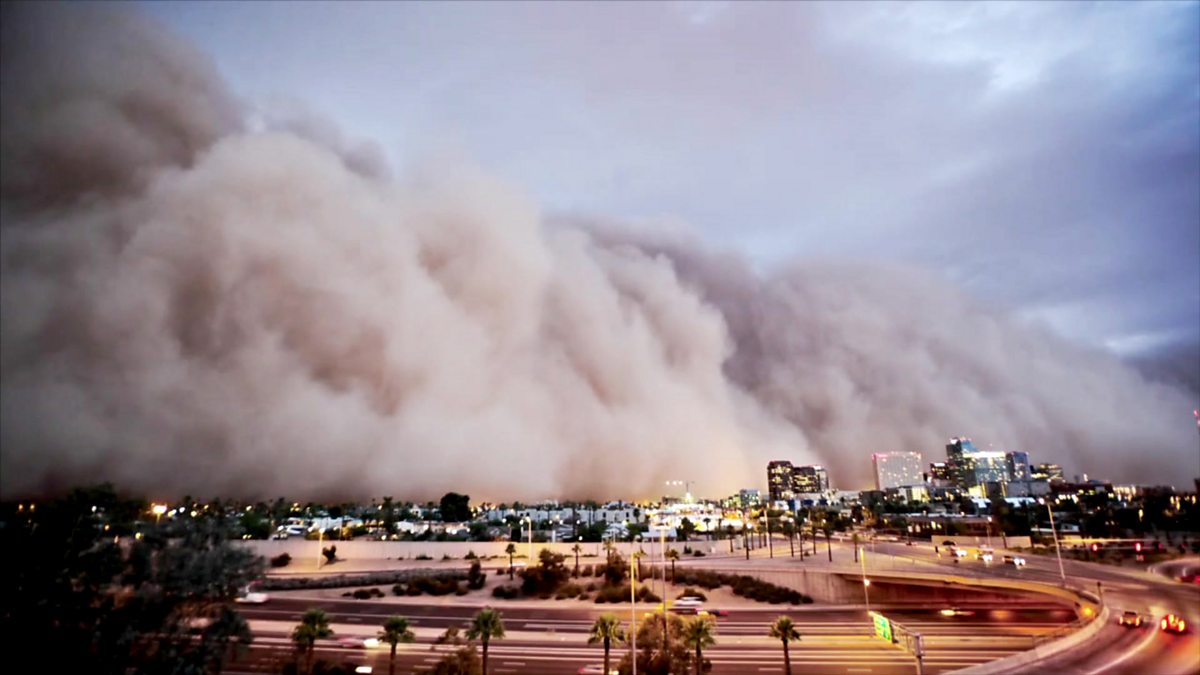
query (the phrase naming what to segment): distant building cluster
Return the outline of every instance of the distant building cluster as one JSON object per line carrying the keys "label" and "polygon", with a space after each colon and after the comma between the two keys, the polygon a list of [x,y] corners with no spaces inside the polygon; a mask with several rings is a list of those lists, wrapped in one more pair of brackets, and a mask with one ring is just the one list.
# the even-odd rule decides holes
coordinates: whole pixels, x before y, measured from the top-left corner
{"label": "distant building cluster", "polygon": [[[1001,498],[1033,498],[1051,493],[1051,484],[1064,482],[1063,469],[1055,463],[1032,464],[1026,451],[1007,451],[977,447],[970,438],[951,438],[945,447],[945,460],[926,463],[921,453],[916,451],[881,452],[872,454],[875,489],[882,497],[918,501],[955,499],[962,496],[980,499]],[[774,460],[767,464],[768,499],[772,502],[817,502],[831,493],[828,473],[822,466],[795,466],[788,460]]]}
{"label": "distant building cluster", "polygon": [[768,463],[768,494],[771,501],[787,501],[798,499],[800,495],[818,495],[831,489],[827,470],[820,465],[793,466],[790,461],[779,460]]}

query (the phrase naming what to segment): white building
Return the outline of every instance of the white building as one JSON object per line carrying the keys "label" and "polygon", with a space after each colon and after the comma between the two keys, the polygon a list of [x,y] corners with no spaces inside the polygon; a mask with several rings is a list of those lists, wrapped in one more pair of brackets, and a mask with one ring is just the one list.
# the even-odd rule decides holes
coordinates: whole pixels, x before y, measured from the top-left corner
{"label": "white building", "polygon": [[923,471],[923,462],[920,452],[891,452],[889,453],[873,453],[872,457],[875,471],[876,489],[881,490],[924,484]]}

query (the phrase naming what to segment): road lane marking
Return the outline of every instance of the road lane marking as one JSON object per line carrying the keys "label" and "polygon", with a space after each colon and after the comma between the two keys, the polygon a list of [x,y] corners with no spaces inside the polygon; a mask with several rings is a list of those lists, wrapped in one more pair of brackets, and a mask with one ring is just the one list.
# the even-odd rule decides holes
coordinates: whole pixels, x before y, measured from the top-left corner
{"label": "road lane marking", "polygon": [[1097,669],[1091,671],[1086,675],[1096,675],[1112,668],[1127,660],[1141,651],[1151,643],[1157,637],[1157,631],[1152,623],[1148,635],[1133,650],[1126,653],[1119,658]]}

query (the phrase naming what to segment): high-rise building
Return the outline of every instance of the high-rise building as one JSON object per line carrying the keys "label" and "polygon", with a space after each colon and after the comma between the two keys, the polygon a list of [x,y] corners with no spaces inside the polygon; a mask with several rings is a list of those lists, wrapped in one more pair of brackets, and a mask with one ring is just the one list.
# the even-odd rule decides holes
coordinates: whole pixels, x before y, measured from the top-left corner
{"label": "high-rise building", "polygon": [[929,466],[928,478],[930,482],[949,483],[953,482],[953,478],[948,464],[944,462],[932,462]]}
{"label": "high-rise building", "polygon": [[770,461],[767,466],[768,480],[768,492],[770,501],[790,500],[794,498],[793,479],[794,468],[790,461],[782,460]]}
{"label": "high-rise building", "polygon": [[961,488],[967,488],[974,484],[975,471],[974,464],[974,455],[978,452],[969,438],[952,438],[946,447],[947,465],[950,475],[955,484]]}
{"label": "high-rise building", "polygon": [[981,485],[991,482],[1007,482],[1009,474],[1009,470],[1007,454],[1001,451],[976,451],[973,456],[973,465],[974,475],[970,485]]}
{"label": "high-rise building", "polygon": [[1064,482],[1063,468],[1059,465],[1050,463],[1041,463],[1034,466],[1032,472],[1032,477],[1036,480],[1045,480],[1053,482]]}
{"label": "high-rise building", "polygon": [[876,489],[882,490],[923,484],[922,468],[923,464],[920,452],[891,452],[889,453],[873,453],[872,457],[875,471]]}
{"label": "high-rise building", "polygon": [[1007,480],[1012,481],[1027,481],[1032,479],[1032,472],[1027,452],[1019,451],[1006,452],[1007,476]]}
{"label": "high-rise building", "polygon": [[828,474],[824,467],[817,465],[811,466],[798,466],[793,468],[793,492],[798,493],[820,493],[830,489]]}

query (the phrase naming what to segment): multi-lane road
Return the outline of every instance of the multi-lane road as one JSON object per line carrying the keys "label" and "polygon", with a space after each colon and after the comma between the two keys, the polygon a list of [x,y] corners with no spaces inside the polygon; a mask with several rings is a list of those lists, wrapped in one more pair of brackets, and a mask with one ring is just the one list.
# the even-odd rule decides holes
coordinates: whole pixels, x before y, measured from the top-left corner
{"label": "multi-lane road", "polygon": [[[1200,675],[1200,640],[1194,630],[1186,635],[1169,635],[1157,629],[1157,620],[1166,613],[1180,614],[1193,626],[1200,626],[1200,585],[1182,583],[1169,577],[1190,564],[1162,567],[1163,574],[1064,560],[1062,572],[1054,557],[1025,556],[1029,563],[1022,568],[970,559],[955,561],[944,548],[880,541],[867,544],[867,574],[902,574],[904,570],[959,576],[1021,580],[1083,589],[1103,597],[1112,617],[1091,641],[1050,659],[1012,672],[1077,673],[1087,675]],[[795,672],[885,675],[916,672],[914,656],[873,636],[864,608],[808,606],[765,606],[752,609],[734,609],[718,620],[718,643],[707,652],[716,673],[752,674],[783,671],[780,643],[765,637],[770,620],[782,613],[793,617],[803,637],[790,651]],[[388,651],[383,647],[346,647],[336,637],[370,636],[389,614],[408,616],[418,634],[418,643],[400,646],[396,672],[409,673],[432,666],[445,648],[433,649],[432,639],[450,626],[464,627],[478,608],[458,605],[381,602],[276,596],[264,606],[242,606],[257,635],[252,651],[226,672],[275,672],[295,654],[287,634],[307,607],[323,607],[331,616],[338,635],[317,645],[321,658],[374,667],[375,673],[386,672]],[[1071,610],[1050,601],[973,605],[950,617],[940,613],[941,607],[918,608],[913,604],[874,608],[925,636],[924,673],[944,673],[1022,653],[1053,636],[1076,617]],[[572,673],[602,660],[602,649],[586,644],[587,631],[595,617],[607,610],[628,621],[629,606],[550,605],[533,607],[499,602],[509,636],[491,645],[491,670],[496,673]],[[768,560],[766,551],[754,551],[751,560],[722,556],[678,563],[734,571],[797,569],[801,566],[852,569],[852,552],[845,544],[834,544],[834,563],[829,565],[823,544],[818,556],[803,562],[784,553]],[[1141,629],[1119,627],[1115,618],[1128,609],[1141,613],[1150,621]],[[622,652],[614,649],[614,664]]]}
{"label": "multi-lane road", "polygon": [[[718,619],[718,644],[707,652],[717,673],[782,673],[783,659],[779,643],[766,637],[768,625],[779,614],[790,614],[803,637],[790,649],[794,672],[895,674],[916,672],[912,655],[873,636],[866,610],[775,607],[759,609],[737,609]],[[433,636],[451,626],[465,626],[477,608],[277,597],[265,605],[243,608],[258,637],[252,653],[226,672],[277,672],[281,663],[294,657],[286,632],[309,606],[323,607],[332,617],[335,630],[343,636],[368,636],[391,613],[408,616],[418,634],[418,644],[402,646],[397,655],[397,672],[408,673],[431,666],[441,655],[430,645]],[[910,606],[879,608],[895,620],[924,635],[926,650],[925,673],[944,673],[1029,649],[1037,636],[1048,633],[1074,618],[1072,612],[1061,607],[1028,604],[1010,608],[963,607],[961,613],[946,617],[936,609],[916,609]],[[627,616],[629,606],[607,608],[502,607],[508,638],[492,643],[491,662],[494,673],[571,673],[602,660],[602,649],[586,644],[587,632],[595,617],[608,610]],[[336,638],[319,643],[318,652],[322,658],[372,666],[376,673],[387,671],[387,648],[342,647]],[[614,664],[621,653],[614,651]]]}

